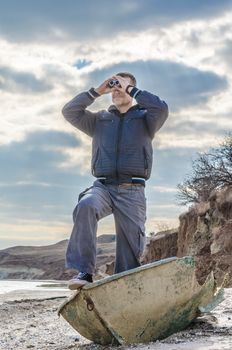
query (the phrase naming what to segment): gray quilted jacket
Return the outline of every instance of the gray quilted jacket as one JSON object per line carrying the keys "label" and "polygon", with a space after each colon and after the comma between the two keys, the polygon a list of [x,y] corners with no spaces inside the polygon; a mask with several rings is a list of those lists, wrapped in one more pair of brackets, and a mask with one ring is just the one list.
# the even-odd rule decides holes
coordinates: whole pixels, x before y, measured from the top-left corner
{"label": "gray quilted jacket", "polygon": [[152,140],[158,130],[162,127],[168,116],[168,105],[158,97],[146,91],[134,88],[133,91],[137,104],[133,106],[123,115],[117,110],[116,106],[112,105],[106,110],[102,110],[95,113],[91,112],[86,109],[95,99],[93,95],[88,91],[80,93],[63,107],[62,112],[66,120],[83,132],[92,137],[92,158],[91,165],[93,177],[105,177],[116,183],[128,182],[133,177],[141,177],[146,180],[150,177],[152,166],[153,157]]}

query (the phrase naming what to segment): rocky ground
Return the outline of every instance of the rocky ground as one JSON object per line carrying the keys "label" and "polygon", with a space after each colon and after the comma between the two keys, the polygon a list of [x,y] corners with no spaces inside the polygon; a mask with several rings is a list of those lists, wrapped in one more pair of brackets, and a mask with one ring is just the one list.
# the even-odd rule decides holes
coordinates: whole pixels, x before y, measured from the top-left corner
{"label": "rocky ground", "polygon": [[51,299],[31,299],[14,301],[8,300],[0,305],[0,350],[7,350],[45,349],[54,350],[79,349],[91,350],[96,349],[100,350],[107,349],[123,350],[136,349],[173,350],[179,350],[183,349],[190,350],[203,350],[207,349],[214,350],[232,350],[232,288],[225,289],[225,299],[212,313],[203,316],[199,318],[184,331],[177,333],[164,340],[146,344],[140,344],[125,346],[114,347],[97,345],[84,338],[74,330],[69,325],[62,317],[58,318],[57,311],[58,307],[64,300],[64,296],[49,298]]}

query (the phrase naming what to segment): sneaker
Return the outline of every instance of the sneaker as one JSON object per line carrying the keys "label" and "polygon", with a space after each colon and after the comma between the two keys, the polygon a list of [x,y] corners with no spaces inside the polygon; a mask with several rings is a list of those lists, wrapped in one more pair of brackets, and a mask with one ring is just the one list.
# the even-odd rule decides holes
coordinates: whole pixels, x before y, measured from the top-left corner
{"label": "sneaker", "polygon": [[92,275],[84,272],[79,272],[79,274],[74,276],[73,277],[72,279],[68,281],[68,287],[71,291],[72,290],[78,289],[82,287],[86,284],[88,283],[92,283],[93,282]]}

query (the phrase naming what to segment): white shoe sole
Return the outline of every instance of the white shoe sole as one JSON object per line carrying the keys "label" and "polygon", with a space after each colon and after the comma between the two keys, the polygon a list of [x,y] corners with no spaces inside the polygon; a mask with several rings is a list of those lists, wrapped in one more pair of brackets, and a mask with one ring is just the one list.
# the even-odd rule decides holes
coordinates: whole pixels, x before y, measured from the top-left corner
{"label": "white shoe sole", "polygon": [[86,284],[90,282],[83,280],[70,280],[68,283],[68,287],[70,290],[74,290],[78,289],[82,287]]}

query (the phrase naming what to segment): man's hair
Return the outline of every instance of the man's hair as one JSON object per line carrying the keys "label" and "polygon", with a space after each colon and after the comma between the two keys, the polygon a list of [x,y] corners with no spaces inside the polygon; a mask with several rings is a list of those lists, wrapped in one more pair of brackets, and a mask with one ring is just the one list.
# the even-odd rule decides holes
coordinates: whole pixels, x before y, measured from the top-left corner
{"label": "man's hair", "polygon": [[122,77],[128,77],[130,78],[133,85],[136,86],[136,79],[131,73],[127,72],[120,72],[115,75],[118,75]]}

